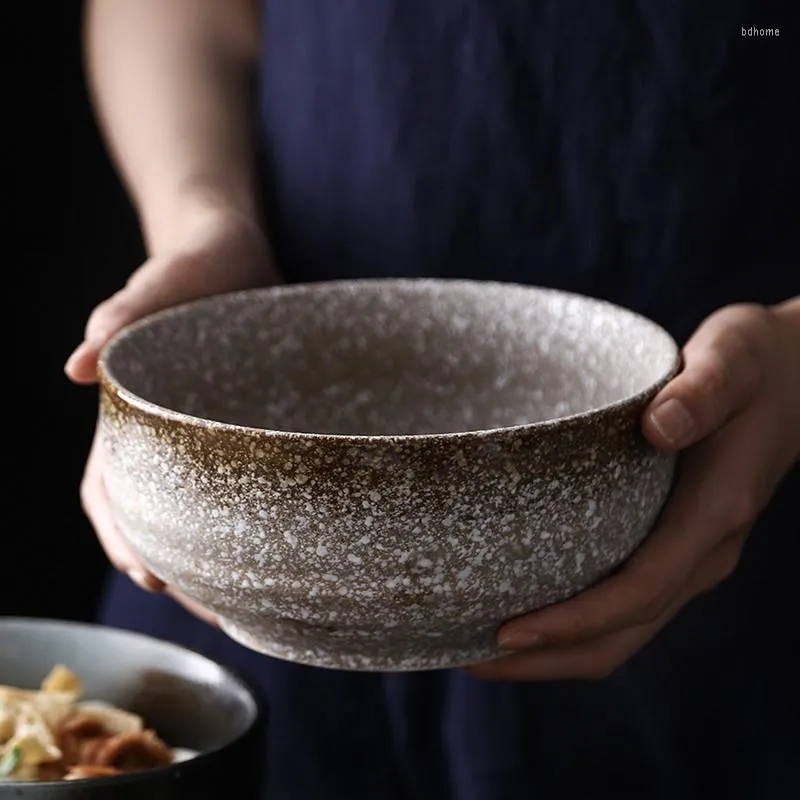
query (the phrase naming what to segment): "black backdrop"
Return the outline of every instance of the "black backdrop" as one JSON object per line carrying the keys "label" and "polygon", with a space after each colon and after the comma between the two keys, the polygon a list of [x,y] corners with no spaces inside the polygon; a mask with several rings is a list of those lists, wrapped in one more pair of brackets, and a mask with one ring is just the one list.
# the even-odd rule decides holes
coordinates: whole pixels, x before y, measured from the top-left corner
{"label": "black backdrop", "polygon": [[81,61],[81,3],[76,0],[1,4],[2,36],[7,42],[3,57],[11,113],[3,114],[2,309],[4,353],[0,414],[0,508],[2,527],[0,558],[0,613],[87,619],[93,615],[106,571],[105,559],[80,508],[78,488],[96,414],[96,391],[71,385],[63,375],[62,364],[79,340],[91,306],[119,287],[142,256],[136,223],[96,130],[85,87]]}

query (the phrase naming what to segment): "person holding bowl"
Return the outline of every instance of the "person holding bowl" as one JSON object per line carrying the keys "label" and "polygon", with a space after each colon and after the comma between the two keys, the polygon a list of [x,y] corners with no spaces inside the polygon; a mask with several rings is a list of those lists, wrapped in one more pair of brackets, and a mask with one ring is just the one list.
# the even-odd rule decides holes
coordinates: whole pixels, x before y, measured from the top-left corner
{"label": "person holding bowl", "polygon": [[573,599],[510,622],[497,633],[508,657],[465,670],[403,675],[333,673],[275,661],[237,646],[216,629],[210,616],[148,573],[120,537],[103,491],[99,448],[93,446],[82,487],[83,504],[118,575],[109,583],[103,621],[171,638],[231,664],[260,685],[270,705],[270,799],[396,797],[472,800],[539,797],[690,798],[715,789],[730,799],[779,797],[795,781],[794,756],[800,749],[800,700],[789,657],[800,642],[791,597],[800,549],[797,469],[800,443],[800,169],[796,46],[739,39],[739,28],[764,23],[790,30],[790,0],[769,5],[773,20],[754,19],[740,3],[645,2],[629,5],[519,0],[329,2],[315,0],[90,0],[86,23],[89,75],[102,127],[139,216],[149,257],[121,290],[97,306],[65,370],[76,383],[93,383],[99,351],[118,329],[152,312],[205,295],[278,283],[368,277],[474,278],[537,284],[605,298],[655,319],[683,344],[684,370],[655,397],[641,424],[654,447],[682,454],[678,482],[654,532],[619,573]]}

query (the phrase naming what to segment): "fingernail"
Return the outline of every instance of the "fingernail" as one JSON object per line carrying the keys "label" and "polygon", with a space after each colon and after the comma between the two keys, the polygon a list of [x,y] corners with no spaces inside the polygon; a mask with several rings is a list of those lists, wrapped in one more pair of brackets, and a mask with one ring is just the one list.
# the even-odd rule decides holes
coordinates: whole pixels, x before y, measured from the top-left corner
{"label": "fingernail", "polygon": [[682,402],[675,398],[669,398],[650,413],[650,419],[653,425],[664,439],[673,445],[677,445],[689,439],[694,429],[694,421],[688,410]]}
{"label": "fingernail", "polygon": [[159,580],[145,571],[138,568],[132,568],[126,572],[129,578],[140,588],[151,593],[155,593],[159,591],[162,585]]}
{"label": "fingernail", "polygon": [[542,645],[545,640],[543,635],[535,632],[515,631],[510,631],[506,633],[500,633],[498,637],[498,646],[503,650],[515,651],[538,647]]}

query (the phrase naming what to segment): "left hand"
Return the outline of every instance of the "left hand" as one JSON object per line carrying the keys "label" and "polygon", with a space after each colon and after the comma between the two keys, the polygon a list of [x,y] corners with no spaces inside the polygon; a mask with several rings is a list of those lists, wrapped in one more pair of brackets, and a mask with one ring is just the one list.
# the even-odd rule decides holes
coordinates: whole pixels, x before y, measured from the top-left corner
{"label": "left hand", "polygon": [[499,632],[500,647],[515,654],[468,668],[469,673],[488,680],[533,681],[607,677],[660,631],[691,599],[709,590],[731,575],[738,563],[749,530],[781,480],[800,455],[800,327],[797,299],[773,308],[750,305],[729,306],[715,313],[704,322],[684,348],[685,369],[658,394],[643,417],[643,433],[654,446],[665,451],[686,451],[679,466],[678,478],[656,528],[618,573],[572,599],[509,622]]}

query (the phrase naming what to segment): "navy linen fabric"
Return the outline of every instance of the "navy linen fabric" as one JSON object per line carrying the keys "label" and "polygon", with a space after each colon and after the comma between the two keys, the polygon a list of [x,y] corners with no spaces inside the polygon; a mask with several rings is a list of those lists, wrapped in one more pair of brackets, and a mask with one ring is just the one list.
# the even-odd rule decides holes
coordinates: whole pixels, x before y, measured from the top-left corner
{"label": "navy linen fabric", "polygon": [[[655,318],[683,341],[706,314],[729,301],[771,302],[800,293],[800,80],[800,26],[795,1],[675,0],[268,0],[265,21],[259,115],[268,223],[283,272],[289,282],[376,276],[439,276],[518,281],[573,290],[613,300]],[[796,655],[798,634],[794,570],[800,556],[800,479],[792,477],[754,532],[738,574],[721,588],[691,605],[659,637],[612,677],[601,682],[487,686],[457,671],[394,676],[335,673],[277,662],[245,650],[188,616],[167,599],[145,595],[119,576],[110,583],[103,619],[186,643],[230,664],[259,686],[270,705],[270,800],[409,798],[416,800],[578,800],[607,797],[688,800],[719,792],[730,800],[770,800],[797,796],[800,738]],[[740,34],[747,27],[781,27],[780,38],[752,39]]]}

